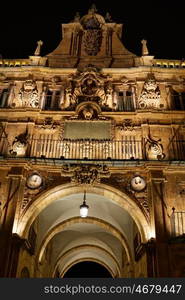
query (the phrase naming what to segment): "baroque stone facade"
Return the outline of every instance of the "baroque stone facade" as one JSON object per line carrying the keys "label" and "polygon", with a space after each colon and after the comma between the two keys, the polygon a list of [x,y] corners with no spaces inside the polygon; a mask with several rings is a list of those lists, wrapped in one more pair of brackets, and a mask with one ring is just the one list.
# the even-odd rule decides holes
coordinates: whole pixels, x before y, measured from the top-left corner
{"label": "baroque stone facade", "polygon": [[[122,31],[122,24],[116,24],[108,13],[105,17],[97,13],[97,9],[93,6],[86,15],[81,17],[77,14],[72,22],[62,25],[63,39],[52,53],[42,57],[41,52],[42,41],[38,41],[34,55],[21,60],[0,59],[0,196],[0,226],[2,234],[0,240],[0,253],[1,277],[63,277],[69,268],[77,262],[88,260],[95,261],[105,266],[113,277],[183,277],[185,268],[184,260],[185,208],[184,200],[185,152],[185,128],[184,124],[185,96],[185,62],[174,60],[156,59],[148,53],[147,40],[142,40],[141,55],[140,57],[127,50],[121,41]],[[89,210],[88,218],[81,218],[79,210],[85,194]]]}

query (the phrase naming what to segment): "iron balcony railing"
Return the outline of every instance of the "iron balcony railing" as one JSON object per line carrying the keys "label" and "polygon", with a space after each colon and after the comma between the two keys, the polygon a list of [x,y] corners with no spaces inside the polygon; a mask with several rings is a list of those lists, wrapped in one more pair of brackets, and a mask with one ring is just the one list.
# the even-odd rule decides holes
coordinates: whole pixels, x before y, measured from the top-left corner
{"label": "iron balcony railing", "polygon": [[[93,139],[73,140],[66,139],[62,140],[52,139],[51,135],[46,137],[40,139],[33,137],[28,139],[25,147],[25,151],[21,150],[22,145],[18,144],[17,150],[15,144],[13,145],[4,137],[0,139],[0,156],[11,157],[11,156],[22,157],[48,158],[57,159],[88,159],[99,160],[103,159],[124,160],[147,160],[146,143],[144,139],[137,140],[134,136],[125,136],[123,140],[97,140]],[[164,155],[163,160],[170,161],[185,161],[185,141],[171,141],[170,146],[164,151],[165,157]]]}
{"label": "iron balcony railing", "polygon": [[185,234],[185,211],[175,211],[175,208],[173,208],[173,212],[171,216],[171,233],[173,237],[175,237],[180,236]]}

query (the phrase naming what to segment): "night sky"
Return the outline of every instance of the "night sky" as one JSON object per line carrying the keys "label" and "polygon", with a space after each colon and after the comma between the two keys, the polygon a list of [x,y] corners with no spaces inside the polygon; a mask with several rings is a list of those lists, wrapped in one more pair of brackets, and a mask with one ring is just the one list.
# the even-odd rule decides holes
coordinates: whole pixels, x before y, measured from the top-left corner
{"label": "night sky", "polygon": [[185,43],[184,39],[185,35],[184,31],[185,27],[185,6],[182,0],[171,1],[161,0],[150,0],[146,1],[130,0],[114,0],[105,2],[96,0],[83,0],[72,1],[68,0],[64,1],[58,0],[57,2],[51,1],[49,5],[44,2],[40,5],[26,1],[22,7],[8,3],[6,7],[1,10],[0,25],[1,34],[0,45],[0,53],[3,58],[28,58],[29,55],[33,55],[36,47],[36,42],[41,39],[44,43],[41,53],[42,57],[55,49],[61,39],[61,24],[70,22],[73,18],[77,10],[81,16],[87,13],[90,6],[95,3],[98,9],[98,13],[104,16],[107,11],[109,11],[114,21],[118,23],[123,23],[123,33],[122,40],[126,48],[137,55],[141,55],[141,39],[145,38],[148,42],[149,53],[157,58],[181,59],[185,58]]}

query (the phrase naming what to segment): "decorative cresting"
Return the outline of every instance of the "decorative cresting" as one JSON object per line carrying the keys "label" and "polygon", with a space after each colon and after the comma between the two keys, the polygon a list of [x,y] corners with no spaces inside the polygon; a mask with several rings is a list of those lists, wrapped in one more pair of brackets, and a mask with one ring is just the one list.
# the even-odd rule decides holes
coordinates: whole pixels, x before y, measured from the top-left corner
{"label": "decorative cresting", "polygon": [[161,139],[155,140],[152,137],[151,139],[150,133],[146,139],[146,155],[148,160],[163,160],[165,157],[165,155],[163,151],[163,145],[160,143]]}
{"label": "decorative cresting", "polygon": [[164,106],[164,104],[161,104],[161,97],[159,88],[153,75],[151,74],[150,74],[144,84],[143,90],[140,96],[138,105],[140,109],[162,109]]}
{"label": "decorative cresting", "polygon": [[100,183],[102,177],[103,178],[108,178],[110,177],[110,173],[108,167],[105,165],[95,165],[88,164],[84,165],[65,165],[62,167],[61,174],[63,176],[70,177],[72,183],[83,184],[88,184],[92,185],[95,184]]}
{"label": "decorative cresting", "polygon": [[30,78],[24,82],[23,85],[18,94],[13,100],[11,106],[16,108],[19,107],[25,107],[38,108],[39,106],[39,95],[36,83],[33,79]]}
{"label": "decorative cresting", "polygon": [[82,71],[78,70],[75,74],[70,77],[66,84],[64,101],[61,106],[62,109],[72,110],[80,103],[85,101],[87,102],[91,101],[95,102],[104,110],[111,110],[114,106],[113,101],[113,97],[112,78],[108,75],[104,75],[96,68],[92,66],[87,66]]}
{"label": "decorative cresting", "polygon": [[100,17],[100,16],[96,14],[97,9],[96,8],[94,5],[89,10],[87,15],[82,18],[81,23],[83,27],[84,31],[83,37],[83,41],[85,52],[90,56],[96,56],[100,50],[102,42],[102,38],[101,21],[98,17]]}

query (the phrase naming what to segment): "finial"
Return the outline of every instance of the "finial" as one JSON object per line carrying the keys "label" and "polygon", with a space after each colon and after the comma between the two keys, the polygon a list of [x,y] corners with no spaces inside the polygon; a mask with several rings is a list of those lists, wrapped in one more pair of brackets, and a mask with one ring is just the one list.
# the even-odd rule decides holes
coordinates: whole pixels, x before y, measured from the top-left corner
{"label": "finial", "polygon": [[74,22],[79,22],[80,20],[80,16],[79,12],[76,12],[74,19]]}
{"label": "finial", "polygon": [[37,47],[34,53],[35,56],[40,56],[41,45],[42,46],[43,45],[43,41],[39,40],[41,41],[37,41]]}
{"label": "finial", "polygon": [[107,12],[105,16],[105,20],[107,23],[111,23],[113,21],[111,16],[109,12]]}
{"label": "finial", "polygon": [[88,14],[95,14],[97,11],[96,5],[94,4],[93,3],[91,7],[88,11]]}
{"label": "finial", "polygon": [[149,53],[147,46],[147,40],[144,39],[141,41],[142,45],[142,56],[147,56]]}

